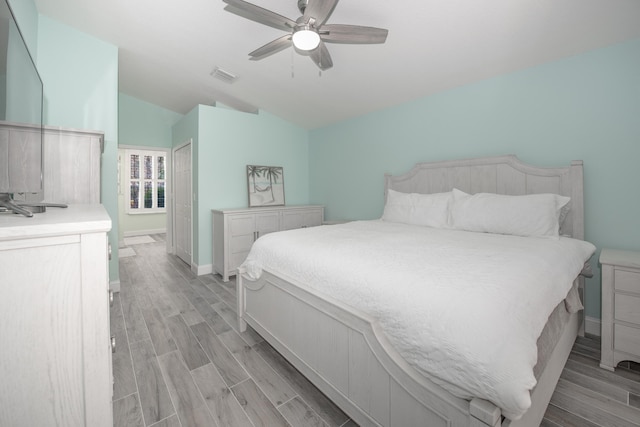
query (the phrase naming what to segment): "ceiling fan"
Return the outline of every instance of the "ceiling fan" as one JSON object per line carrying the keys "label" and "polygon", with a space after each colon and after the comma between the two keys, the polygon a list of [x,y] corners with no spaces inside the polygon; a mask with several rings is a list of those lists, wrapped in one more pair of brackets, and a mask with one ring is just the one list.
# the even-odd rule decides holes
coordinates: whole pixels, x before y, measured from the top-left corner
{"label": "ceiling fan", "polygon": [[278,29],[289,32],[278,38],[249,53],[251,60],[259,60],[292,46],[300,53],[308,55],[322,71],[330,68],[334,65],[325,43],[360,44],[380,44],[386,41],[388,30],[379,28],[353,25],[333,24],[326,24],[339,0],[298,0],[298,8],[302,14],[297,20],[293,20],[243,0],[222,0],[227,4],[225,10],[250,20]]}

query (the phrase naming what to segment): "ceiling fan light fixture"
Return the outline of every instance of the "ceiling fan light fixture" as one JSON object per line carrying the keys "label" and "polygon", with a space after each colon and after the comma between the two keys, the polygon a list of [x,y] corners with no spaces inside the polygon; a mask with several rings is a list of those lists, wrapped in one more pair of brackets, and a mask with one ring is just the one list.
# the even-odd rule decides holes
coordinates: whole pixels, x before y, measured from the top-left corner
{"label": "ceiling fan light fixture", "polygon": [[310,51],[318,47],[320,41],[320,37],[318,33],[307,25],[298,30],[293,33],[292,40],[295,47],[300,50],[306,51]]}

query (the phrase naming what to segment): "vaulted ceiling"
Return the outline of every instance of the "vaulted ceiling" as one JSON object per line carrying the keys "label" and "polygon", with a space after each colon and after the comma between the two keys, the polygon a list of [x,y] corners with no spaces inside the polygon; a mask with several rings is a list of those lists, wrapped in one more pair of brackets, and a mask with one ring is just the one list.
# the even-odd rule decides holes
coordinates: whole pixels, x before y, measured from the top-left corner
{"label": "vaulted ceiling", "polygon": [[[200,104],[220,103],[246,111],[260,109],[309,129],[320,127],[449,89],[631,39],[640,37],[640,0],[341,0],[327,22],[333,24],[349,24],[387,28],[389,32],[386,43],[381,45],[327,44],[335,66],[322,73],[309,58],[296,53],[290,48],[258,61],[248,61],[248,53],[286,33],[248,20],[225,11],[223,0],[34,0],[39,13],[119,47],[119,83],[121,92],[183,114]],[[300,16],[296,0],[249,0],[255,4],[295,20]],[[224,82],[210,75],[216,66],[237,76],[233,83]]]}

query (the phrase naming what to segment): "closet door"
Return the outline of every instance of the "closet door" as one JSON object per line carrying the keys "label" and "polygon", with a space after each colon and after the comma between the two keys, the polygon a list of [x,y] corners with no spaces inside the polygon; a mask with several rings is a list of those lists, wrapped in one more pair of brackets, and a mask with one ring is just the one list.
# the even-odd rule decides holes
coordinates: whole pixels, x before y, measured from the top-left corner
{"label": "closet door", "polygon": [[176,251],[176,255],[191,267],[192,227],[191,220],[192,216],[191,193],[191,168],[192,164],[191,155],[191,144],[189,143],[181,147],[174,151],[174,183],[175,223],[174,230]]}

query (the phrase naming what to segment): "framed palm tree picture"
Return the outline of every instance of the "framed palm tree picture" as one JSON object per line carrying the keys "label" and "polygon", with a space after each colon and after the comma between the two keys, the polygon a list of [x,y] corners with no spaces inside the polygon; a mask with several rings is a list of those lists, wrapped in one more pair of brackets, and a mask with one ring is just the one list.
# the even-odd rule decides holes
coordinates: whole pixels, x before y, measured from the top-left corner
{"label": "framed palm tree picture", "polygon": [[247,165],[248,198],[249,202],[249,207],[272,206],[280,206],[285,204],[284,187],[283,167]]}

